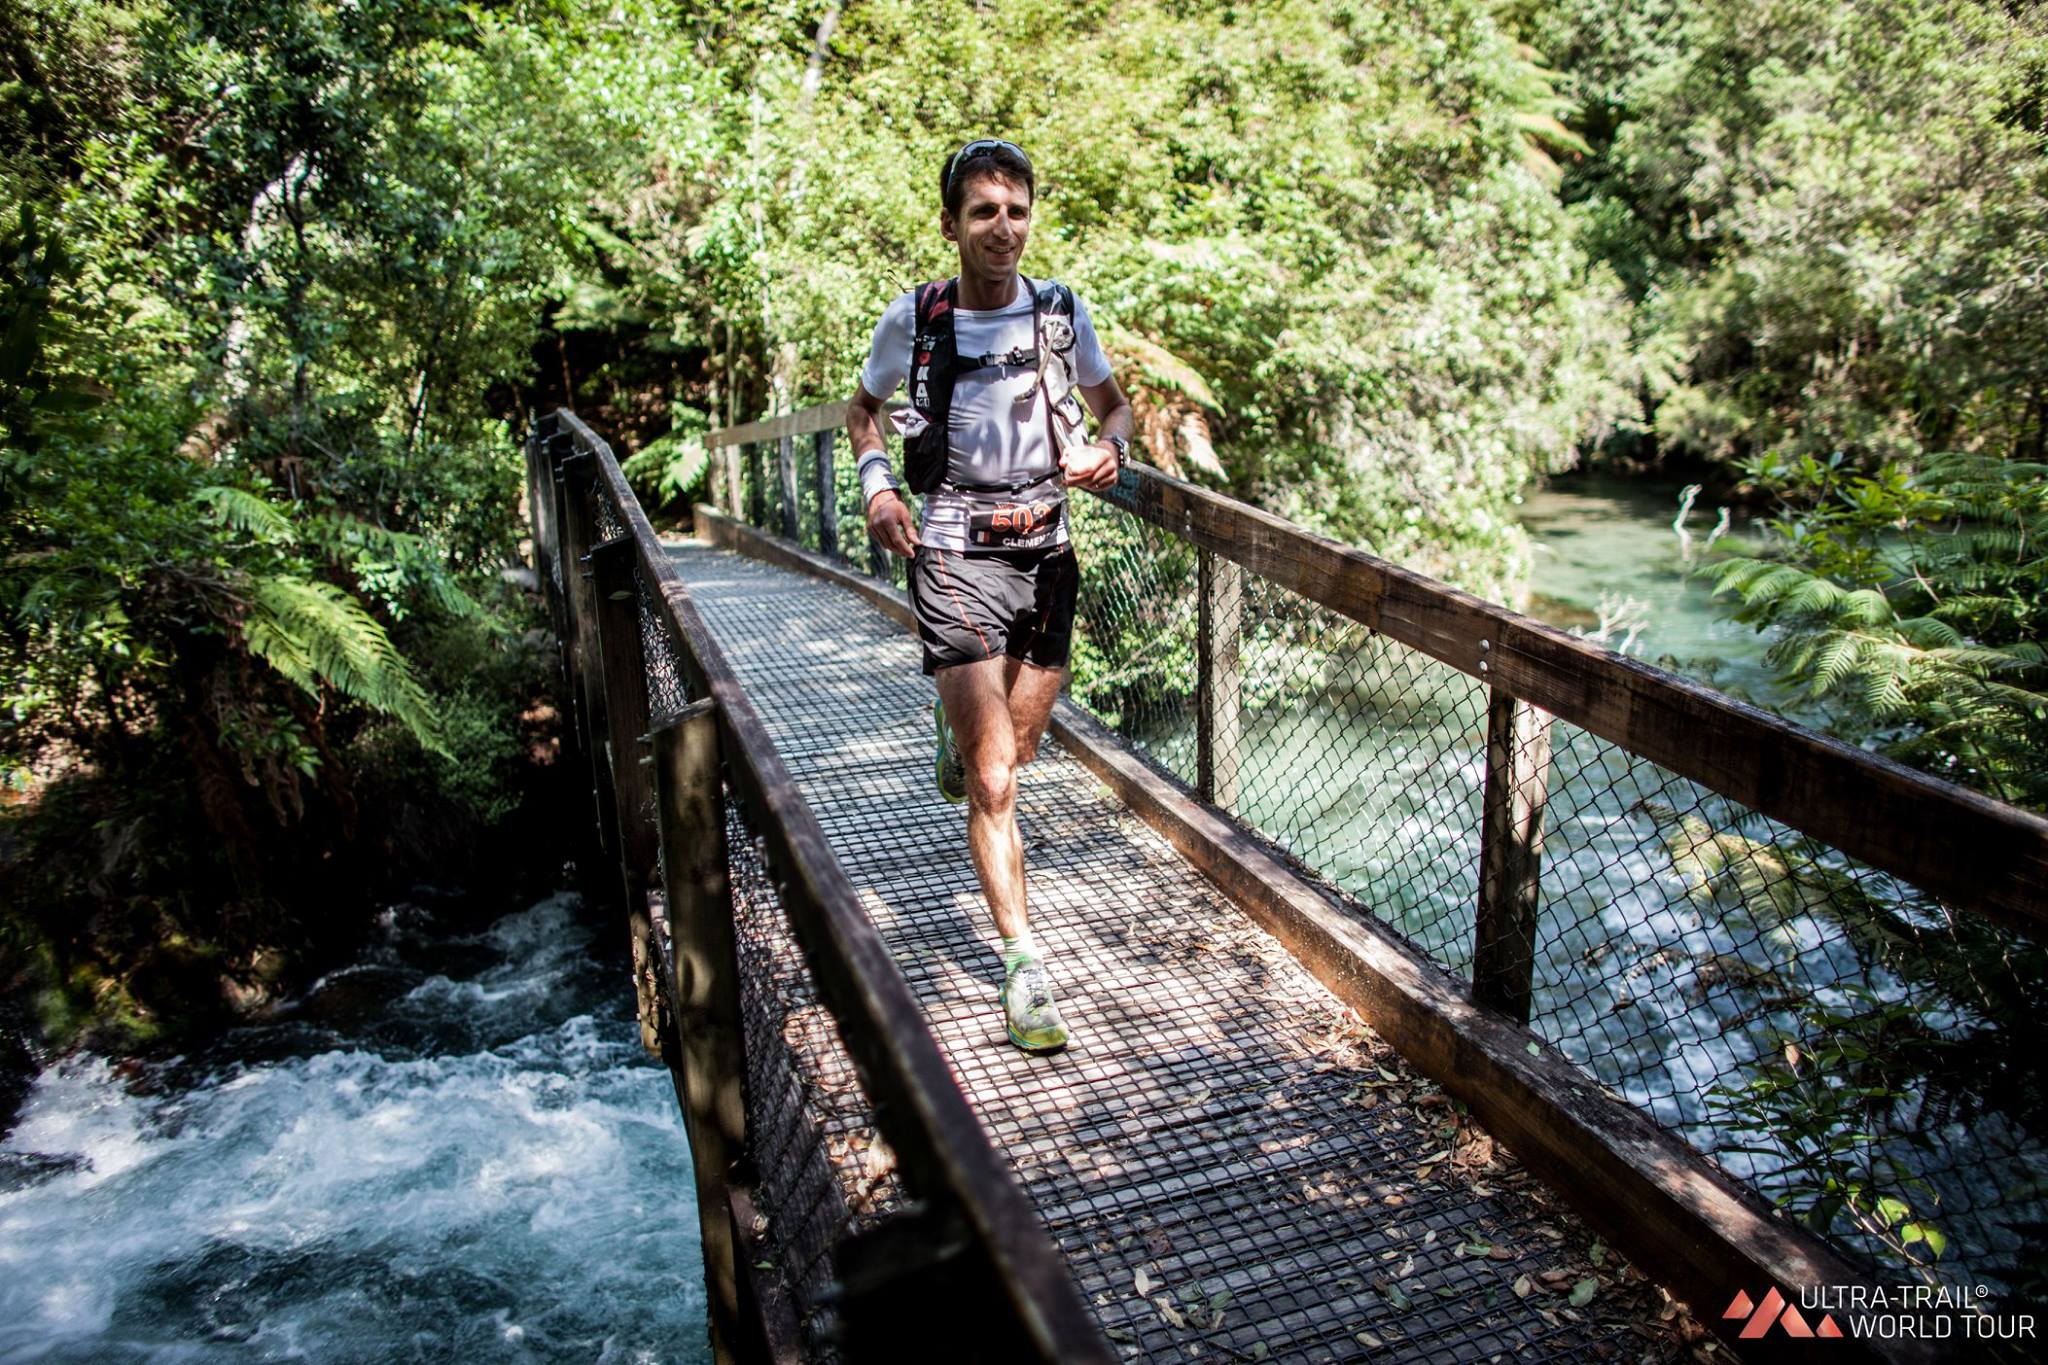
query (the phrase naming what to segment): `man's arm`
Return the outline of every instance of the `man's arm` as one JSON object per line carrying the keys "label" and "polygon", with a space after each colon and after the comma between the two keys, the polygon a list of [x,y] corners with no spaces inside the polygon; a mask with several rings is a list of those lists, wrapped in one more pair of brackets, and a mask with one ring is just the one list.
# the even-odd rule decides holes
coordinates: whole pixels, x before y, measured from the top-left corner
{"label": "man's arm", "polygon": [[[879,486],[866,496],[866,522],[871,535],[887,550],[909,559],[919,544],[914,519],[895,487],[887,466],[886,446],[879,421],[882,400],[867,392],[864,386],[858,386],[846,409],[846,425],[864,491],[873,483]],[[867,469],[871,462],[880,465],[882,478],[874,478]]]}
{"label": "man's arm", "polygon": [[1117,436],[1128,442],[1134,428],[1133,414],[1127,399],[1112,375],[1098,384],[1079,386],[1080,392],[1098,423],[1098,436],[1089,445],[1068,451],[1061,462],[1068,484],[1099,492],[1115,486],[1119,472],[1119,461],[1110,437]]}

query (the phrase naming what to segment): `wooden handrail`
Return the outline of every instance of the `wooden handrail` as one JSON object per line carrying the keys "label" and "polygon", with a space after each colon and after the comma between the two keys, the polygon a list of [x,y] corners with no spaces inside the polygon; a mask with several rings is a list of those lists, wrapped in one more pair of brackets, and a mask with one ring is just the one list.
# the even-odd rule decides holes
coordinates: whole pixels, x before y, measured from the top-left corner
{"label": "wooden handrail", "polygon": [[[752,444],[838,430],[843,427],[846,405],[842,403],[816,405],[788,413],[710,432],[702,439],[707,450],[730,446]],[[884,404],[883,414],[893,413],[904,406],[900,401]]]}
{"label": "wooden handrail", "polygon": [[963,1232],[1029,1348],[1024,1352],[1041,1360],[1107,1362],[1114,1359],[1037,1216],[967,1103],[895,961],[868,919],[840,863],[630,489],[608,444],[565,410],[554,417],[578,453],[593,457],[594,477],[625,523],[635,562],[695,697],[714,702],[728,781],[759,837],[783,907],[911,1194]]}

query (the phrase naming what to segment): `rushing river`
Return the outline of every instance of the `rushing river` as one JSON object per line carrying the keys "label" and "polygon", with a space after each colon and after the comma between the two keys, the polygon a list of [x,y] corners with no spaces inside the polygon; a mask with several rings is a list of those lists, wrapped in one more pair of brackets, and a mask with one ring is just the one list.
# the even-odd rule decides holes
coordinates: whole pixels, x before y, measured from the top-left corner
{"label": "rushing river", "polygon": [[387,911],[376,946],[359,962],[322,980],[286,1020],[233,1033],[204,1055],[117,1076],[105,1061],[81,1057],[46,1072],[0,1154],[0,1361],[318,1360],[693,1361],[708,1359],[691,1169],[667,1074],[641,1050],[626,973],[579,920],[574,897],[557,896],[473,934],[453,931],[417,905]]}

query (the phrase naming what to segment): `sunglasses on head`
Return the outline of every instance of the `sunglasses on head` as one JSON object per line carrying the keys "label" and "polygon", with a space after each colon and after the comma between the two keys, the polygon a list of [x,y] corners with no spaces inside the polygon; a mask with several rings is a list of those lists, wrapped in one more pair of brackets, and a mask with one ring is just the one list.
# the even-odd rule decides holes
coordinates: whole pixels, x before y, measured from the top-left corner
{"label": "sunglasses on head", "polygon": [[1028,169],[1031,164],[1028,155],[1014,142],[998,139],[977,139],[966,144],[957,151],[948,163],[944,191],[949,197],[957,168],[967,159],[980,151],[1006,148],[1023,160]]}

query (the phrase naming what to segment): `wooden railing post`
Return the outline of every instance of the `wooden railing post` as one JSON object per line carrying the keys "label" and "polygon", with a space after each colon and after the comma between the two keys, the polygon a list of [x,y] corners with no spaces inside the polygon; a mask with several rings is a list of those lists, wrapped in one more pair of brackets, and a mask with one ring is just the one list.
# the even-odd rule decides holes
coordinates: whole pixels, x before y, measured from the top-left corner
{"label": "wooden railing post", "polygon": [[526,469],[527,514],[531,552],[531,566],[535,574],[536,583],[544,592],[548,569],[548,550],[544,529],[548,524],[543,483],[546,476],[539,430],[531,427],[522,448]]}
{"label": "wooden railing post", "polygon": [[563,590],[559,595],[551,594],[549,599],[565,673],[572,667],[573,622],[569,616],[565,570],[560,569],[565,521],[563,461],[572,448],[570,434],[562,429],[553,413],[541,419],[540,460],[550,569],[563,577]]}
{"label": "wooden railing post", "polygon": [[815,467],[818,496],[819,551],[828,556],[838,554],[838,537],[835,468],[835,430],[828,429],[814,434]]}
{"label": "wooden railing post", "polygon": [[561,550],[559,502],[559,451],[567,445],[554,412],[536,420],[531,444],[535,508],[534,538],[536,571],[566,675],[569,634],[563,597],[553,590]]}
{"label": "wooden railing post", "polygon": [[784,538],[796,542],[800,537],[798,489],[794,451],[794,436],[786,434],[779,438],[777,445],[777,464],[780,501],[780,524]]}
{"label": "wooden railing post", "polygon": [[607,731],[599,737],[608,755],[603,767],[613,789],[623,885],[629,913],[644,916],[644,892],[653,879],[658,852],[652,783],[645,752],[649,710],[638,592],[633,571],[636,545],[630,536],[593,547],[589,554],[595,627],[595,649],[607,720]]}
{"label": "wooden railing post", "polygon": [[1472,970],[1473,999],[1525,1025],[1531,1017],[1544,814],[1551,749],[1551,716],[1495,687],[1489,693],[1485,784],[1482,815],[1479,891]]}
{"label": "wooden railing post", "polygon": [[741,519],[743,491],[742,452],[737,445],[727,444],[720,447],[717,457],[723,462],[726,472],[724,510],[736,520]]}
{"label": "wooden railing post", "polygon": [[761,465],[760,442],[748,442],[744,448],[749,483],[747,504],[749,524],[759,527],[765,526],[765,487]]}
{"label": "wooden railing post", "polygon": [[680,1054],[670,1064],[681,1080],[685,1124],[692,1154],[714,1351],[720,1362],[732,1360],[748,1337],[741,1320],[741,1277],[728,1192],[733,1184],[752,1184],[746,1165],[745,1059],[739,968],[729,872],[717,716],[713,702],[699,700],[653,733],[653,777],[667,919],[674,947],[675,976],[671,984]]}
{"label": "wooden railing post", "polygon": [[1234,808],[1239,798],[1242,727],[1242,683],[1240,657],[1243,608],[1243,568],[1202,548],[1198,552],[1197,693],[1197,789],[1204,799],[1224,809]]}

